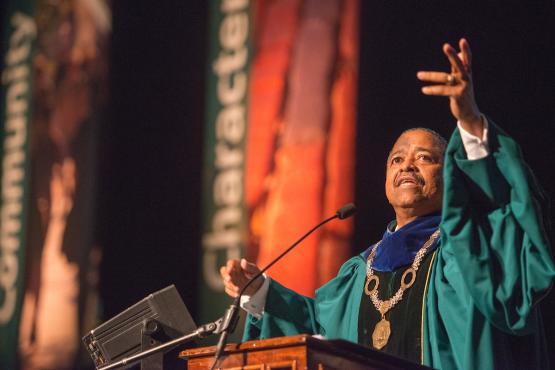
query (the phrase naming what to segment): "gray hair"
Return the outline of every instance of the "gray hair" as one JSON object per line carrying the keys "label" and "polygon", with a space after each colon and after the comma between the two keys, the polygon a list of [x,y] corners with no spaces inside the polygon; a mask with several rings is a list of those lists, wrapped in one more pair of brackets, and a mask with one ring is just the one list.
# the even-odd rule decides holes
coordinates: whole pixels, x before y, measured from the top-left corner
{"label": "gray hair", "polygon": [[[447,147],[448,142],[447,141],[442,135],[435,131],[431,129],[423,127],[413,127],[415,128],[410,128],[404,131],[400,134],[398,138],[407,133],[415,131],[423,131],[431,135],[432,135],[433,138],[435,142],[441,153],[441,158],[443,158]],[[391,150],[388,155],[388,161],[391,154]]]}

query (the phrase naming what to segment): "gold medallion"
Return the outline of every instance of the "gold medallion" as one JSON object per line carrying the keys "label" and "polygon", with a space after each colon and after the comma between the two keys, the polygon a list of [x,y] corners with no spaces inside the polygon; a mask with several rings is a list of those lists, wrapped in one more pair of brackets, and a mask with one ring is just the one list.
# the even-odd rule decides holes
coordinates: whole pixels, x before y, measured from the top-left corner
{"label": "gold medallion", "polygon": [[372,337],[373,347],[379,350],[381,350],[387,343],[391,333],[390,322],[385,319],[385,317],[381,317],[383,318],[377,323],[373,332]]}

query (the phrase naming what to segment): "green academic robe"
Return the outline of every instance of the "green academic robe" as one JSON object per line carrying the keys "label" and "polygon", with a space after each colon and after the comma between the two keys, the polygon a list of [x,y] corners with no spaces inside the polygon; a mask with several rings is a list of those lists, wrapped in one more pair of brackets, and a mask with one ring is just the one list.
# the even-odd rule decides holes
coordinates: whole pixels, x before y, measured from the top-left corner
{"label": "green academic robe", "polygon": [[[547,216],[541,208],[547,202],[532,173],[524,162],[518,145],[490,120],[488,134],[489,156],[478,160],[468,160],[458,129],[452,136],[447,149],[444,167],[444,194],[441,225],[441,239],[432,265],[424,299],[422,345],[424,364],[439,369],[549,369],[547,350],[537,303],[549,290],[555,271],[546,230]],[[358,326],[360,302],[366,276],[366,261],[360,256],[355,256],[344,264],[336,277],[316,291],[315,299],[302,296],[272,281],[268,292],[264,315],[258,320],[249,315],[245,329],[244,340],[308,333],[321,334],[329,338],[339,338],[355,342],[359,341]]]}

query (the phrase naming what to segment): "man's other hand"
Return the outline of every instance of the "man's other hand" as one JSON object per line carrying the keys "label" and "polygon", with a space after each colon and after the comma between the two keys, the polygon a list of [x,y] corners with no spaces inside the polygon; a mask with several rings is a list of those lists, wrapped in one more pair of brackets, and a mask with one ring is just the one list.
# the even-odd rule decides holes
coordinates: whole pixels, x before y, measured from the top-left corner
{"label": "man's other hand", "polygon": [[[248,262],[246,259],[236,260],[228,260],[226,265],[220,268],[220,272],[224,284],[225,292],[230,296],[234,298],[238,296],[240,291],[246,285],[250,279],[256,275],[260,270],[255,264]],[[257,280],[253,281],[243,294],[251,296],[255,294],[264,282],[264,277],[260,276]]]}

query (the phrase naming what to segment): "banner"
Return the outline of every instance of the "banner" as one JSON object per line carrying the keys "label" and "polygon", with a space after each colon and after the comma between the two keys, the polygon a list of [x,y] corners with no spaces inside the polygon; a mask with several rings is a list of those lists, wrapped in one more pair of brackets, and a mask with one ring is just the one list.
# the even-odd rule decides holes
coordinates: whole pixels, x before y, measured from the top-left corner
{"label": "banner", "polygon": [[[246,181],[246,196],[249,218],[249,242],[246,255],[260,266],[266,265],[297,239],[344,204],[354,200],[354,177],[356,105],[358,73],[358,2],[354,0],[283,0],[257,2],[255,25],[255,52],[251,74]],[[307,296],[313,296],[315,289],[324,284],[336,274],[340,266],[351,254],[350,239],[352,231],[352,220],[331,222],[306,240],[282,262],[277,264],[268,271],[268,275],[290,288]]]}
{"label": "banner", "polygon": [[2,82],[2,117],[0,123],[0,135],[2,146],[0,155],[2,166],[0,174],[0,190],[1,194],[0,207],[0,369],[15,369],[17,365],[17,345],[20,316],[24,287],[27,200],[29,176],[29,133],[32,103],[32,59],[36,36],[36,26],[34,18],[34,1],[10,1],[6,14],[4,39]]}
{"label": "banner", "polygon": [[[221,316],[231,300],[225,298],[218,270],[227,259],[245,257],[263,267],[302,235],[345,203],[353,201],[356,106],[358,73],[358,0],[261,0],[255,1],[212,1],[209,59],[203,205],[203,231],[201,320],[208,321]],[[300,293],[311,296],[316,288],[334,276],[340,266],[350,255],[351,220],[329,224],[306,240],[280,263],[268,270],[270,276]]]}
{"label": "banner", "polygon": [[221,316],[229,303],[222,294],[223,288],[220,278],[219,269],[227,259],[240,258],[246,246],[247,224],[244,195],[244,188],[247,122],[247,94],[251,36],[251,6],[249,0],[212,0],[210,4],[209,23],[209,48],[207,80],[206,121],[204,163],[202,253],[201,323],[212,321]]}
{"label": "banner", "polygon": [[[107,44],[111,23],[110,9],[104,0],[36,0],[32,12],[10,11],[14,31],[11,36],[3,78],[5,92],[4,141],[2,179],[1,255],[5,308],[9,300],[10,288],[15,288],[17,303],[8,321],[0,323],[1,351],[1,368],[46,369],[75,369],[81,367],[80,352],[84,353],[80,338],[82,333],[96,325],[98,306],[96,288],[100,249],[95,244],[96,165],[98,124],[102,118],[102,107],[106,99]],[[15,277],[9,274],[15,256],[20,259]],[[90,365],[90,358],[83,357],[83,364]],[[19,5],[23,2],[13,0],[11,6]],[[29,45],[34,45],[32,54]]]}

